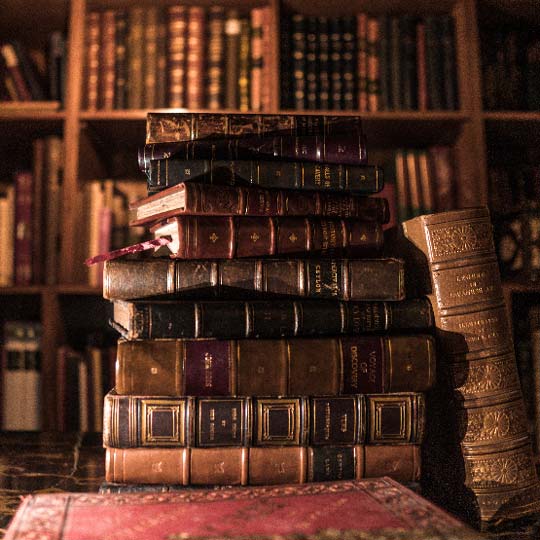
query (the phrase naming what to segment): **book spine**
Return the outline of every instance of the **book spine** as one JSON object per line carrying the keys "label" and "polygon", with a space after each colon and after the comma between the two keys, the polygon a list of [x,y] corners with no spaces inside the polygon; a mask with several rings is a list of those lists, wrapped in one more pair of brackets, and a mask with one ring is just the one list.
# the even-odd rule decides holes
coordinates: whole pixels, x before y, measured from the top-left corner
{"label": "book spine", "polygon": [[186,181],[234,185],[239,184],[257,185],[270,188],[283,188],[327,190],[347,190],[366,194],[379,192],[383,186],[383,168],[371,165],[359,166],[324,163],[275,161],[241,161],[181,160],[173,158],[149,161],[149,169],[146,169],[148,193],[151,194]]}
{"label": "book spine", "polygon": [[212,110],[217,110],[223,108],[224,82],[224,74],[225,38],[224,30],[225,18],[225,14],[223,6],[210,6],[208,14],[208,57],[206,99],[208,108]]}
{"label": "book spine", "polygon": [[33,265],[32,260],[33,256],[32,251],[32,232],[33,190],[33,174],[29,171],[21,171],[15,174],[15,239],[14,266],[15,270],[14,281],[15,285],[28,285],[32,283],[33,278],[32,271]]}
{"label": "book spine", "polygon": [[168,42],[167,44],[168,35],[167,37],[168,28],[166,16],[166,9],[158,8],[157,15],[156,64],[157,62],[155,89],[155,107],[160,108],[164,108],[168,106],[168,60],[167,52]]}
{"label": "book spine", "polygon": [[[531,376],[533,382],[530,395],[526,396],[532,401],[530,409],[532,409],[534,446],[537,454],[540,448],[540,305],[533,305],[529,311],[529,346],[530,356],[528,369],[532,372]],[[523,379],[521,379],[521,387],[524,388]]]}
{"label": "book spine", "polygon": [[365,112],[368,111],[368,97],[367,93],[368,73],[368,48],[367,33],[368,17],[367,13],[363,12],[357,15],[358,56],[358,67],[357,71],[358,75],[358,107],[361,112]]}
{"label": "book spine", "polygon": [[[254,187],[216,185],[192,182],[177,185],[174,193],[160,192],[130,206],[132,217],[129,225],[139,225],[185,214],[204,216],[317,216],[347,218],[357,218],[369,222],[387,223],[389,217],[387,200],[380,198],[366,197],[361,195],[335,191],[270,189]],[[172,204],[178,193],[182,193],[182,204]],[[171,208],[166,208],[167,197],[171,197]]]}
{"label": "book spine", "polygon": [[375,17],[369,17],[367,24],[367,86],[368,110],[374,112],[380,109],[380,75],[379,42],[380,36],[379,19]]}
{"label": "book spine", "polygon": [[356,17],[352,16],[341,16],[342,36],[342,63],[343,107],[346,110],[352,110],[356,109],[357,100],[356,79],[357,53]]}
{"label": "book spine", "polygon": [[86,41],[86,108],[89,110],[96,110],[98,107],[99,89],[100,49],[100,12],[90,11],[87,16],[86,23],[87,40]]}
{"label": "book spine", "polygon": [[[260,82],[261,91],[261,106],[259,110],[268,111],[272,109],[272,90],[271,86],[274,75],[273,74],[271,59],[273,57],[272,40],[273,22],[274,18],[271,6],[266,6],[262,8],[262,38],[261,42],[262,54],[261,83]],[[253,110],[256,111],[258,110],[252,105]]]}
{"label": "book spine", "polygon": [[[432,315],[429,303],[424,299],[413,299],[400,302],[373,302],[301,301],[282,300],[273,303],[269,301],[190,302],[131,303],[120,301],[114,302],[114,327],[129,340],[185,338],[262,338],[326,336],[345,334],[354,335],[405,330],[424,330],[432,326]],[[119,391],[119,393],[157,393],[149,391]]]}
{"label": "book spine", "polygon": [[45,93],[41,78],[31,57],[21,43],[17,40],[13,40],[7,45],[11,46],[13,52],[16,56],[17,62],[24,82],[31,96],[31,99],[37,101],[45,101],[46,99]]}
{"label": "book spine", "polygon": [[115,39],[114,72],[114,109],[125,109],[127,105],[127,51],[128,21],[127,13],[124,11],[115,11],[115,29],[114,33]]}
{"label": "book spine", "polygon": [[426,62],[426,83],[429,109],[439,110],[443,108],[443,87],[441,82],[443,70],[442,65],[442,60],[439,21],[438,17],[434,16],[428,16],[424,18],[425,32]]}
{"label": "book spine", "polygon": [[158,8],[155,6],[150,6],[145,13],[145,21],[143,29],[143,41],[144,61],[142,65],[143,77],[143,105],[146,109],[156,107],[156,98],[157,62],[157,49],[158,27]]}
{"label": "book spine", "polygon": [[417,92],[418,108],[420,111],[424,111],[428,109],[427,73],[426,64],[426,30],[424,21],[421,21],[416,24],[416,53],[417,75]]}
{"label": "book spine", "polygon": [[339,110],[343,109],[343,79],[342,75],[343,63],[343,50],[342,27],[342,21],[340,17],[329,17],[329,37],[330,59],[330,108],[333,110]]}
{"label": "book spine", "polygon": [[144,102],[144,70],[143,66],[144,46],[145,10],[141,7],[131,7],[128,12],[128,25],[129,29],[128,38],[128,79],[127,83],[128,89],[128,107],[131,109],[141,109]]}
{"label": "book spine", "polygon": [[226,217],[201,217],[183,216],[174,219],[174,227],[178,230],[179,248],[173,255],[181,259],[262,257],[266,255],[304,255],[309,253],[319,256],[374,256],[381,250],[383,241],[382,228],[381,223],[309,218],[284,218],[244,217],[240,218]]}
{"label": "book spine", "polygon": [[[137,448],[129,449],[106,448],[106,479],[110,484],[105,488],[107,493],[144,491],[144,485],[151,484],[159,491],[173,491],[187,485],[267,485],[356,479],[387,476],[402,482],[418,481],[420,474],[420,454],[418,445],[381,446],[369,445],[285,448],[250,448],[244,447],[228,448],[142,449]],[[153,465],[159,463],[159,468]]]}
{"label": "book spine", "polygon": [[234,9],[227,10],[225,25],[225,105],[227,109],[237,109],[239,105],[238,88],[239,64],[240,38],[241,24],[238,11]]}
{"label": "book spine", "polygon": [[167,53],[168,57],[168,106],[176,108],[184,107],[186,103],[185,98],[185,89],[187,36],[187,7],[182,5],[174,5],[167,8],[168,21],[167,19],[168,39]]}
{"label": "book spine", "polygon": [[404,103],[402,94],[404,90],[402,86],[403,82],[403,74],[404,68],[402,61],[401,48],[402,48],[400,32],[401,22],[400,23],[401,16],[391,15],[389,18],[389,68],[388,66],[390,88],[391,104],[391,109],[396,110],[402,109]]}
{"label": "book spine", "polygon": [[417,109],[417,80],[416,57],[416,28],[414,19],[408,15],[401,15],[399,22],[400,61],[401,69],[401,100],[402,98],[401,108],[406,110]]}
{"label": "book spine", "polygon": [[14,279],[14,264],[15,216],[15,188],[13,184],[8,184],[0,195],[0,241],[3,248],[3,255],[0,261],[0,282],[1,286],[5,287],[13,285]]}
{"label": "book spine", "polygon": [[110,9],[101,13],[100,20],[101,27],[100,34],[101,41],[100,46],[100,61],[99,100],[98,102],[101,109],[109,110],[114,108],[115,72],[115,11]]}
{"label": "book spine", "polygon": [[433,146],[428,149],[428,154],[430,169],[429,169],[434,179],[433,184],[435,187],[435,207],[438,212],[452,210],[456,208],[456,198],[452,150],[449,146]]}
{"label": "book spine", "polygon": [[264,59],[263,58],[263,29],[264,7],[256,8],[251,9],[250,16],[251,35],[250,42],[250,109],[257,112],[262,110],[262,75]]}
{"label": "book spine", "polygon": [[305,54],[305,71],[304,76],[306,80],[305,85],[305,103],[306,109],[313,110],[317,109],[318,93],[317,79],[318,63],[317,18],[314,16],[308,16],[306,19],[306,30],[305,37],[306,41]]}
{"label": "book spine", "polygon": [[306,107],[306,82],[305,78],[306,66],[306,18],[304,15],[296,14],[292,16],[292,65],[293,87],[293,99],[294,109],[303,111]]}
{"label": "book spine", "polygon": [[46,143],[45,139],[37,139],[32,142],[33,150],[32,168],[33,184],[33,188],[32,199],[33,203],[32,218],[32,270],[33,282],[39,284],[43,283],[44,275],[44,253],[43,249],[44,245],[44,217],[43,213],[44,201],[45,166],[46,154]]}
{"label": "book spine", "polygon": [[239,57],[238,82],[239,110],[244,112],[250,110],[250,94],[251,90],[250,85],[250,58],[251,52],[250,43],[251,39],[250,30],[250,21],[246,18],[242,18],[240,21],[240,34]]}
{"label": "book spine", "polygon": [[149,260],[141,261],[119,260],[105,261],[103,296],[108,299],[132,299],[184,293],[195,290],[211,290],[210,294],[223,293],[232,288],[248,293],[265,293],[323,299],[338,299],[358,301],[369,300],[380,301],[404,299],[404,267],[402,259],[329,259],[304,260],[300,259],[281,260],[271,259],[253,259],[225,261],[212,261]]}
{"label": "book spine", "polygon": [[148,113],[146,126],[147,140],[147,145],[158,143],[173,143],[189,141],[200,139],[211,139],[265,137],[272,135],[294,136],[335,135],[351,134],[358,135],[362,133],[361,117],[357,115],[344,116],[312,115],[241,114],[196,113],[192,114],[180,113],[161,113]]}
{"label": "book spine", "polygon": [[317,17],[317,30],[318,40],[317,44],[318,52],[318,60],[317,81],[316,85],[318,96],[318,108],[322,110],[330,110],[330,71],[329,26],[328,18],[323,16]]}
{"label": "book spine", "polygon": [[[436,294],[429,295],[434,311],[439,348],[445,356],[448,373],[438,378],[440,386],[433,395],[433,434],[429,438],[429,476],[435,498],[445,500],[449,507],[474,521],[487,523],[504,515],[515,517],[529,512],[537,482],[513,347],[509,319],[505,304],[493,242],[492,227],[487,208],[475,208],[415,218],[403,224],[405,235],[417,251],[417,256],[411,255],[410,264],[417,264],[418,292],[436,290]],[[477,503],[463,508],[459,502],[463,491]],[[445,447],[443,460],[436,451],[437,444]],[[438,491],[442,483],[449,487],[445,492]],[[449,433],[459,433],[459,437],[449,440]],[[500,482],[500,470],[513,472],[504,475]],[[460,467],[464,474],[456,476],[456,467]],[[421,264],[420,257],[428,258]]]}
{"label": "book spine", "polygon": [[384,14],[378,16],[379,28],[379,35],[377,55],[379,59],[380,86],[380,97],[379,102],[380,110],[388,110],[392,108],[391,83],[390,45],[391,41],[390,32],[390,19],[388,15]]}
{"label": "book spine", "polygon": [[279,46],[280,64],[279,68],[280,84],[279,88],[280,94],[279,103],[282,109],[294,109],[294,94],[293,59],[292,22],[291,17],[281,15],[279,23],[279,30],[281,38]]}
{"label": "book spine", "polygon": [[17,97],[18,101],[32,101],[32,95],[30,89],[25,81],[20,63],[12,43],[7,43],[1,46],[0,51],[4,60],[4,64],[13,84]]}
{"label": "book spine", "polygon": [[64,86],[63,82],[64,76],[64,66],[66,50],[65,49],[65,39],[63,33],[59,31],[53,31],[49,37],[49,47],[47,61],[47,66],[49,77],[49,96],[51,100],[63,102],[64,96]]}
{"label": "book spine", "polygon": [[[130,333],[137,336],[135,341],[120,340],[118,344],[116,392],[127,395],[150,395],[237,396],[260,395],[276,396],[303,395],[349,395],[357,393],[383,393],[409,391],[426,392],[434,383],[435,356],[433,339],[430,335],[398,336],[374,336],[358,335],[354,337],[305,339],[262,339],[216,340],[214,334],[211,339],[171,340],[171,336],[182,335],[180,328],[189,322],[180,321],[171,304],[154,308],[150,305],[136,306],[123,306],[133,320],[133,326],[147,331]],[[194,314],[189,305],[180,307],[192,323],[201,318],[215,322],[216,306],[202,303],[196,305],[209,311],[203,315]],[[343,321],[336,321],[336,312],[324,305],[307,311],[304,316],[309,319],[329,313],[335,318],[328,325],[343,327]],[[255,304],[254,308],[260,310],[251,317],[260,325],[260,317],[266,313],[275,317],[278,312],[286,314],[291,319],[292,315],[279,307],[261,312],[261,307]],[[228,309],[237,322],[240,317],[239,305],[235,311]],[[348,313],[352,323],[360,317],[360,313]],[[238,325],[229,334],[240,334]],[[157,335],[158,342],[147,336],[152,334]],[[234,325],[227,321],[224,325],[229,328]],[[314,326],[323,326],[318,319]],[[276,336],[283,332],[274,329]],[[187,331],[193,335],[193,327]]]}
{"label": "book spine", "polygon": [[[451,110],[457,109],[458,105],[456,70],[454,21],[450,15],[443,15],[440,20],[441,26],[442,58],[443,89],[444,103],[444,108]],[[516,85],[513,94],[518,96],[519,92],[519,85]]]}
{"label": "book spine", "polygon": [[191,6],[188,8],[187,37],[186,70],[186,104],[188,108],[202,108],[205,106],[204,97],[205,42],[206,22],[206,13],[204,8],[197,6]]}
{"label": "book spine", "polygon": [[199,448],[249,446],[257,447],[324,446],[355,444],[402,444],[421,443],[423,436],[423,426],[425,419],[423,394],[414,393],[374,394],[344,396],[304,397],[209,397],[123,396],[110,392],[105,396],[103,420],[103,445],[112,448],[163,447],[194,447]]}
{"label": "book spine", "polygon": [[290,136],[246,137],[227,139],[210,140],[204,139],[158,145],[145,145],[139,156],[139,165],[143,170],[148,168],[148,160],[175,157],[188,160],[201,159],[227,160],[252,159],[263,156],[267,160],[293,160],[363,165],[367,163],[367,159],[364,135],[337,135],[322,135]]}

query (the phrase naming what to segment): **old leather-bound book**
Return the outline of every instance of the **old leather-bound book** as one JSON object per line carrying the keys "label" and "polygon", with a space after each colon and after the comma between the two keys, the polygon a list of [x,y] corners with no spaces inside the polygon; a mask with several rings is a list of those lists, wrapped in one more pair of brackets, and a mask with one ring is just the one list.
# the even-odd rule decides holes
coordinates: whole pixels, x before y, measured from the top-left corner
{"label": "old leather-bound book", "polygon": [[256,114],[242,113],[238,114],[202,113],[152,112],[147,114],[146,129],[146,144],[191,141],[201,139],[221,139],[258,136],[263,137],[272,135],[301,136],[344,134],[352,134],[357,135],[362,133],[361,117],[357,115],[343,116],[291,114]]}
{"label": "old leather-bound book", "polygon": [[155,339],[127,341],[119,340],[117,351],[116,378],[115,387],[118,394],[147,395],[239,396],[260,395],[343,395],[361,393],[382,393],[408,391],[423,392],[431,388],[435,380],[435,355],[433,338],[428,335],[405,335],[401,336],[355,336],[339,338],[317,338],[221,340],[211,339],[189,340]]}
{"label": "old leather-bound book", "polygon": [[232,300],[227,301],[215,300],[205,301],[159,300],[130,302],[119,300],[114,301],[111,325],[128,340],[150,340],[168,338],[219,338],[224,339],[249,338],[310,337],[368,334],[409,330],[424,331],[433,325],[431,305],[426,298],[404,300],[400,302],[346,302],[335,300],[254,300],[250,301]]}
{"label": "old leather-bound book", "polygon": [[200,485],[211,486],[293,484],[324,481],[347,480],[357,480],[384,475],[403,482],[417,482],[421,476],[420,446],[412,444],[397,445],[369,445],[250,447],[175,448],[106,448],[106,468],[105,475],[107,482],[129,485]]}
{"label": "old leather-bound book", "polygon": [[314,217],[292,217],[198,216],[177,216],[153,225],[150,229],[155,238],[170,236],[172,241],[166,245],[171,257],[183,259],[213,258],[225,259],[279,255],[295,256],[347,256],[351,257],[376,256],[382,248],[383,242],[382,225],[376,221],[366,222],[358,220]]}
{"label": "old leather-bound book", "polygon": [[118,395],[114,390],[105,395],[103,442],[105,447],[122,448],[151,447],[178,447],[255,446],[259,447],[306,446],[327,446],[349,444],[405,444],[422,442],[425,420],[424,397],[421,393],[359,394],[344,396],[289,397],[253,397],[133,396]]}
{"label": "old leather-bound book", "polygon": [[321,216],[343,218],[357,218],[364,221],[374,221],[385,224],[390,217],[386,199],[378,197],[367,197],[357,194],[341,192],[306,191],[282,189],[269,189],[252,186],[224,186],[193,182],[183,182],[130,204],[130,226],[152,223],[169,217],[181,215],[224,216]]}
{"label": "old leather-bound book", "polygon": [[236,488],[217,490],[196,489],[167,493],[127,493],[106,495],[83,493],[40,494],[26,497],[7,531],[6,540],[25,538],[32,534],[54,540],[80,539],[93,540],[112,538],[123,540],[143,537],[147,540],[178,539],[192,540],[204,538],[210,540],[224,539],[239,540],[254,538],[262,540],[287,539],[317,540],[339,538],[354,540],[372,540],[386,538],[414,540],[481,540],[479,534],[428,501],[397,482],[385,477],[365,480],[268,487]]}
{"label": "old leather-bound book", "polygon": [[233,294],[254,295],[293,296],[318,299],[394,301],[405,299],[403,260],[393,258],[367,259],[253,259],[215,260],[173,260],[166,258],[132,260],[112,260],[104,262],[103,297],[113,300],[120,299],[124,300],[173,295],[202,298]]}
{"label": "old leather-bound book", "polygon": [[426,438],[423,480],[429,495],[474,522],[486,523],[524,515],[539,507],[538,486],[517,370],[508,315],[505,305],[492,235],[492,226],[487,208],[480,207],[422,216],[405,222],[403,227],[410,254],[411,272],[415,271],[420,293],[428,293],[434,310],[439,356],[437,386],[427,407],[430,419]]}

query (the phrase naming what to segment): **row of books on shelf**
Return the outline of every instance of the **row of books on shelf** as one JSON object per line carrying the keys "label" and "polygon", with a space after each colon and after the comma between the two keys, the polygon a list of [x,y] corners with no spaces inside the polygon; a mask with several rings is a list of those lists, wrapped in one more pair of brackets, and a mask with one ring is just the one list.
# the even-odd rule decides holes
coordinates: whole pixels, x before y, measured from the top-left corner
{"label": "row of books on shelf", "polygon": [[411,15],[371,15],[360,13],[352,16],[330,17],[287,14],[281,19],[281,71],[281,106],[286,109],[357,110],[361,112],[385,110],[453,110],[459,108],[455,59],[455,36],[453,18],[448,15],[418,17]]}
{"label": "row of books on shelf", "polygon": [[487,28],[482,30],[481,36],[482,67],[484,102],[484,107],[489,110],[529,110],[536,111],[540,110],[540,40],[534,31],[528,31],[521,28],[499,27],[495,29]]}
{"label": "row of books on shelf", "polygon": [[28,102],[33,101],[40,102],[42,107],[44,101],[52,101],[57,108],[64,96],[66,49],[65,36],[61,31],[54,31],[49,36],[46,50],[26,47],[23,43],[17,40],[8,41],[0,44],[0,102]]}
{"label": "row of books on shelf", "polygon": [[100,109],[133,109],[169,107],[252,110],[269,110],[272,79],[270,71],[271,48],[269,43],[271,27],[271,7],[256,7],[245,13],[215,5],[208,8],[198,6],[176,5],[167,7],[133,7],[127,10],[92,11],[87,15],[86,74],[86,106],[89,110]]}

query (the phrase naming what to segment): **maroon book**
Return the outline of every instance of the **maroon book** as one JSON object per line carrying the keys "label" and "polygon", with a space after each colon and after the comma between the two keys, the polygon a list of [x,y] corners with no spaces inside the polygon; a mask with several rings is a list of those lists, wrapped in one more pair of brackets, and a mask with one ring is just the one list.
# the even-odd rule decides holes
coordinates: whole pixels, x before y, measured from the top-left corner
{"label": "maroon book", "polygon": [[15,285],[27,285],[31,283],[33,278],[32,273],[33,264],[32,261],[32,223],[33,219],[32,215],[33,203],[33,174],[29,171],[20,171],[15,174],[15,255],[14,259],[15,275]]}
{"label": "maroon book", "polygon": [[371,198],[356,194],[350,193],[276,189],[272,190],[253,186],[224,186],[192,182],[183,182],[140,200],[130,205],[130,226],[155,223],[166,218],[181,215],[230,216],[320,216],[342,218],[358,218],[364,221],[373,221],[386,224],[389,218],[387,201],[382,198]]}
{"label": "maroon book", "polygon": [[151,230],[156,238],[170,236],[172,240],[167,246],[173,257],[186,259],[256,257],[279,255],[300,255],[310,253],[317,256],[349,256],[354,257],[377,254],[383,246],[382,225],[374,221],[366,222],[355,220],[331,219],[315,217],[242,217],[220,216],[213,217],[199,216],[179,216],[153,226]]}
{"label": "maroon book", "polygon": [[26,540],[32,538],[46,538],[50,540],[101,540],[105,538],[158,540],[169,539],[241,540],[252,539],[312,540],[335,539],[366,540],[374,539],[443,540],[480,540],[481,536],[442,510],[402,485],[386,477],[358,481],[225,489],[198,489],[164,493],[93,494],[85,493],[40,494],[25,498],[8,529],[5,540]]}

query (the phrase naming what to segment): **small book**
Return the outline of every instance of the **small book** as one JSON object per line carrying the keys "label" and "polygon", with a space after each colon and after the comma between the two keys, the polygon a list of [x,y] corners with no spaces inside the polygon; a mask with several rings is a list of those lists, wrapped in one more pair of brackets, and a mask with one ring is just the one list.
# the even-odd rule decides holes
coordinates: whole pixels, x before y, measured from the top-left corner
{"label": "small book", "polygon": [[254,258],[226,260],[172,260],[168,258],[132,260],[113,260],[104,262],[103,285],[104,298],[115,300],[154,298],[165,296],[206,298],[220,296],[273,296],[362,301],[396,301],[405,299],[404,266],[403,260],[392,258],[360,259],[267,259]]}
{"label": "small book", "polygon": [[328,217],[356,218],[366,221],[387,222],[389,218],[388,204],[385,198],[366,197],[349,193],[290,190],[272,190],[256,187],[214,185],[194,182],[184,182],[130,204],[130,226],[135,226],[152,223],[166,218],[184,214],[191,215],[218,216],[311,216],[316,215]]}
{"label": "small book", "polygon": [[199,489],[165,493],[126,493],[105,495],[86,493],[61,493],[32,495],[24,499],[8,529],[5,540],[14,540],[28,535],[30,530],[36,536],[46,536],[49,540],[123,538],[143,537],[147,540],[174,538],[189,540],[204,538],[210,540],[226,538],[231,540],[285,538],[300,538],[307,540],[342,538],[359,540],[363,538],[394,538],[422,540],[480,540],[482,536],[422,497],[390,478],[384,477],[364,480],[268,487],[234,488],[218,490]]}
{"label": "small book", "polygon": [[289,217],[277,218],[273,217],[215,216],[178,216],[156,224],[150,228],[156,239],[170,236],[171,240],[166,246],[173,258],[190,259],[208,258],[223,259],[272,256],[348,256],[352,257],[375,256],[379,253],[383,245],[382,225],[376,221],[366,222],[355,220],[331,219],[315,217]]}
{"label": "small book", "polygon": [[235,396],[264,395],[280,396],[293,395],[349,395],[359,393],[385,393],[409,391],[426,392],[435,383],[435,344],[432,336],[424,334],[393,336],[365,336],[277,339],[177,339],[154,339],[118,340],[115,389],[119,394],[132,395],[142,394],[151,395]]}

